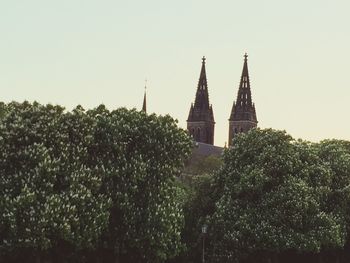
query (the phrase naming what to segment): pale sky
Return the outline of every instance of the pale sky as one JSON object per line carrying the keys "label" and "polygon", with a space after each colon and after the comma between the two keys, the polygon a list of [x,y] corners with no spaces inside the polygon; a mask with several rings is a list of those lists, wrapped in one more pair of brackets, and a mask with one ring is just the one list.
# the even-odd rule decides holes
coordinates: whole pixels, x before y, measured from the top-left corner
{"label": "pale sky", "polygon": [[223,146],[228,137],[228,120],[233,102],[236,98],[243,62],[243,55],[247,51],[253,100],[256,106],[259,127],[266,128],[284,129],[294,137],[315,141],[327,138],[350,139],[350,0],[296,0],[292,1],[274,0],[217,1],[183,0],[170,1],[164,0],[125,1],[109,0],[0,0],[0,100],[5,102],[27,100],[64,105],[68,110],[79,104],[86,108],[92,108],[103,103],[111,109],[122,107],[141,109],[144,89],[144,79],[148,78],[148,111],[160,114],[169,114],[179,120],[179,125],[185,128],[190,105],[194,100],[203,54],[207,59],[206,63],[210,100],[213,106],[216,123],[215,132],[215,144]]}

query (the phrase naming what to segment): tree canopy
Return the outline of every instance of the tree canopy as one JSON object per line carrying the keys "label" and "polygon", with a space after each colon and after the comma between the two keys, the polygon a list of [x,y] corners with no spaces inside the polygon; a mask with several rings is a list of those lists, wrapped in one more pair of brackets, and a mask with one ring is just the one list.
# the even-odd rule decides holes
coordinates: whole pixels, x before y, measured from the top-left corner
{"label": "tree canopy", "polygon": [[213,260],[221,261],[225,260],[230,261],[240,260],[261,254],[266,258],[276,258],[276,255],[291,251],[298,253],[318,253],[324,248],[343,248],[347,236],[345,219],[347,215],[345,208],[349,201],[346,190],[349,186],[349,173],[350,164],[348,154],[338,142],[311,143],[294,139],[283,131],[253,129],[247,133],[241,135],[234,139],[233,146],[226,151],[224,155],[222,168],[216,177],[216,186],[221,195],[217,203],[215,212],[211,217],[212,250]]}
{"label": "tree canopy", "polygon": [[176,122],[169,116],[148,115],[135,110],[119,109],[110,112],[102,105],[93,110],[85,111],[80,105],[70,112],[59,106],[32,104],[26,102],[5,104],[0,127],[0,213],[0,253],[10,260],[17,255],[30,258],[36,257],[40,260],[50,254],[50,260],[60,262],[62,251],[66,259],[82,250],[95,251],[103,249],[111,251],[111,259],[131,259],[135,262],[156,262],[176,255],[181,249],[180,234],[183,223],[183,216],[181,207],[177,202],[175,179],[189,153],[192,142],[185,132],[177,127]]}

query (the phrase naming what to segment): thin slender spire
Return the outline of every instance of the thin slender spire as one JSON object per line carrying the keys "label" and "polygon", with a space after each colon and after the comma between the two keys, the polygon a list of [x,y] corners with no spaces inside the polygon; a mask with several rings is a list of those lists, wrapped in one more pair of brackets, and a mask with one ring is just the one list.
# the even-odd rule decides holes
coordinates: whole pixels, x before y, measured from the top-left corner
{"label": "thin slender spire", "polygon": [[142,110],[143,111],[146,113],[147,113],[146,101],[146,97],[147,83],[147,78],[145,81],[144,94],[144,96]]}

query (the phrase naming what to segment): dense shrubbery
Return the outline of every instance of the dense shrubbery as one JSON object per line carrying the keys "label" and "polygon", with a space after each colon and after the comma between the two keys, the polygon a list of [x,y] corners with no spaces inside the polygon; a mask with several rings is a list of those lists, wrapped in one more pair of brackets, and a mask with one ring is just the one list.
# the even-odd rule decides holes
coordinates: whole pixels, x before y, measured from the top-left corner
{"label": "dense shrubbery", "polygon": [[2,105],[0,135],[0,260],[7,261],[29,262],[33,259],[56,262],[116,261],[125,262],[158,262],[174,256],[182,250],[180,235],[184,220],[181,205],[178,200],[175,178],[184,160],[190,153],[191,142],[186,133],[178,128],[175,121],[169,116],[159,117],[132,110],[120,109],[110,112],[103,105],[94,110],[86,111],[79,106],[71,112],[65,112],[62,107],[48,105],[12,103],[8,105]]}

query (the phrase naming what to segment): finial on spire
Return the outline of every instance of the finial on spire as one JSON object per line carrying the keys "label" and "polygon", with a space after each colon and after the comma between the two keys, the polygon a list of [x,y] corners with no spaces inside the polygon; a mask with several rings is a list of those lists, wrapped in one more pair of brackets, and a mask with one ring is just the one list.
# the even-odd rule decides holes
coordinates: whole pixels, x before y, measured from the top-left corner
{"label": "finial on spire", "polygon": [[247,60],[248,56],[248,54],[246,52],[244,56],[245,60]]}
{"label": "finial on spire", "polygon": [[202,63],[205,63],[206,59],[204,55],[202,58]]}

